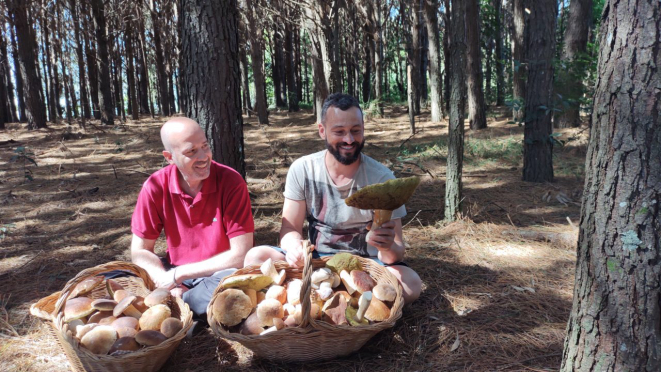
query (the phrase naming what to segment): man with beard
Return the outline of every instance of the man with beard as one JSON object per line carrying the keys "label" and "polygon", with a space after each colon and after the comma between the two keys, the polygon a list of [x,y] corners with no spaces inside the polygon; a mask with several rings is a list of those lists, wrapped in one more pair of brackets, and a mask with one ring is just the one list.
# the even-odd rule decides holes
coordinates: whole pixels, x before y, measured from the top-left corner
{"label": "man with beard", "polygon": [[403,287],[404,300],[409,303],[418,298],[421,290],[421,281],[418,275],[402,261],[405,250],[402,234],[401,218],[407,214],[403,206],[393,211],[392,220],[369,232],[373,211],[359,209],[347,206],[344,200],[354,192],[366,186],[395,178],[392,172],[380,163],[361,153],[365,142],[363,114],[358,102],[354,97],[336,92],[326,99],[322,108],[321,121],[318,125],[319,136],[325,141],[327,149],[296,160],[289,169],[285,186],[282,224],[280,232],[281,248],[266,246],[254,247],[246,256],[245,265],[259,264],[269,258],[276,260],[285,260],[291,265],[302,268],[304,253],[302,246],[304,219],[308,220],[309,226],[308,230],[310,241],[316,246],[315,257],[330,255],[340,252],[346,252],[371,258],[387,267],[399,280]]}
{"label": "man with beard", "polygon": [[[197,319],[206,320],[205,313],[212,294],[221,279],[242,267],[246,253],[253,245],[254,226],[246,183],[238,172],[212,160],[212,153],[203,130],[196,122],[187,118],[179,117],[168,120],[161,129],[161,137],[164,148],[163,154],[169,165],[151,175],[143,185],[132,218],[132,231],[131,256],[134,263],[146,270],[157,286],[166,288],[189,304]],[[167,246],[167,257],[161,258],[154,253],[155,242],[164,228]]]}

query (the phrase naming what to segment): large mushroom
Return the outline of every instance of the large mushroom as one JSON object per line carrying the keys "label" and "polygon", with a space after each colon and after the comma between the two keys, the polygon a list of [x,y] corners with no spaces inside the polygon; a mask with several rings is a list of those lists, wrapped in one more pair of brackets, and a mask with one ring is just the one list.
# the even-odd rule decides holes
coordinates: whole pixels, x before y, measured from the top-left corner
{"label": "large mushroom", "polygon": [[417,176],[390,180],[382,183],[366,186],[345,199],[345,203],[349,206],[369,210],[374,210],[374,216],[372,228],[378,228],[384,223],[390,220],[394,210],[405,204],[412,195],[421,181]]}
{"label": "large mushroom", "polygon": [[226,289],[217,296],[212,308],[213,318],[218,320],[222,324],[229,327],[239,324],[244,318],[248,317],[252,310],[252,303],[250,297],[242,291],[238,289]]}

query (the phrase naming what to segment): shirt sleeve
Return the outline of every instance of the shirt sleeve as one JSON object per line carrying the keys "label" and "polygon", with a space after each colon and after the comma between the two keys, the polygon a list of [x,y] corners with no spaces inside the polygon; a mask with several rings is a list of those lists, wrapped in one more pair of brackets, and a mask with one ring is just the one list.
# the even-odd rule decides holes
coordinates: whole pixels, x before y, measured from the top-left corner
{"label": "shirt sleeve", "polygon": [[223,211],[223,221],[228,239],[245,234],[254,232],[254,222],[251,208],[251,204],[246,182],[237,172],[232,178],[228,192],[223,197],[224,202]]}
{"label": "shirt sleeve", "polygon": [[283,194],[285,198],[298,201],[306,199],[305,194],[305,170],[303,161],[299,159],[292,164],[287,174],[284,193]]}
{"label": "shirt sleeve", "polygon": [[154,240],[158,238],[163,228],[162,214],[155,200],[159,199],[159,189],[153,180],[150,177],[144,184],[139,194],[135,209],[132,216],[131,227],[132,233],[144,239]]}

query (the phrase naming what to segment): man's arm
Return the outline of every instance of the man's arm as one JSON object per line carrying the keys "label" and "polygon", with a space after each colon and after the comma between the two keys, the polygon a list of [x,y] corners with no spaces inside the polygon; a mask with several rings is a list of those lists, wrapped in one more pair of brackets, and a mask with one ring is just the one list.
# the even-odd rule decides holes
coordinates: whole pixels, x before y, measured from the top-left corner
{"label": "man's arm", "polygon": [[154,252],[154,248],[156,240],[146,239],[142,238],[135,234],[133,234],[131,245],[131,256],[132,262],[147,271],[157,287],[164,287],[171,290],[175,285],[173,275],[165,270],[159,257]]}
{"label": "man's arm", "polygon": [[305,200],[294,200],[285,198],[283,209],[283,214],[280,233],[280,242],[281,248],[287,252],[286,259],[289,264],[295,267],[302,267],[304,263],[304,253],[302,247],[302,243],[303,237],[302,232],[306,211],[306,204]]}
{"label": "man's arm", "polygon": [[403,239],[401,219],[398,218],[384,223],[380,228],[371,230],[368,234],[367,238],[367,242],[378,249],[378,257],[384,264],[390,264],[401,261],[404,257],[405,249]]}
{"label": "man's arm", "polygon": [[175,278],[176,283],[179,284],[184,280],[210,276],[214,273],[221,270],[231,268],[242,268],[246,253],[253,247],[253,233],[246,233],[229,239],[230,249],[214,256],[203,261],[181,265],[170,270]]}

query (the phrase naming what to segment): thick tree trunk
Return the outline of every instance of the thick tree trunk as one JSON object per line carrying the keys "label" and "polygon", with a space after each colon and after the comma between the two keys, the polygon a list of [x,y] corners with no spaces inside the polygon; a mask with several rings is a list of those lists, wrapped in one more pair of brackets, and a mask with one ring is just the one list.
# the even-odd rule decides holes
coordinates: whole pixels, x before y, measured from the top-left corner
{"label": "thick tree trunk", "polygon": [[8,104],[6,110],[6,122],[18,122],[19,120],[15,104],[14,87],[10,74],[11,74],[7,44],[4,35],[0,32],[0,72],[3,76],[3,82],[6,88],[7,98]]}
{"label": "thick tree trunk", "polygon": [[127,77],[129,108],[132,120],[139,120],[139,112],[138,99],[136,89],[134,62],[134,51],[132,33],[133,25],[129,23],[126,28],[125,39],[126,61],[126,73]]}
{"label": "thick tree trunk", "polygon": [[28,129],[32,130],[47,127],[46,123],[45,108],[43,98],[41,94],[41,83],[37,73],[36,58],[35,54],[36,46],[35,34],[28,22],[27,9],[25,2],[17,0],[8,0],[7,3],[9,12],[13,20],[13,24],[16,29],[17,42],[19,61],[20,71],[23,81],[23,95],[25,99],[26,116],[28,124]]}
{"label": "thick tree trunk", "polygon": [[85,50],[88,73],[90,92],[90,96],[92,103],[92,112],[95,119],[101,119],[101,111],[99,103],[99,82],[98,75],[99,75],[96,57],[96,50],[94,46],[94,40],[88,36],[92,34],[92,28],[89,23],[89,11],[85,7],[86,1],[81,1],[81,13],[83,20],[84,28],[85,32],[83,32],[85,44]]}
{"label": "thick tree trunk", "polygon": [[108,37],[106,33],[106,20],[103,0],[92,0],[91,4],[94,17],[94,25],[97,43],[97,56],[99,63],[99,106],[101,110],[101,122],[106,125],[114,125],[114,118],[112,96],[111,90],[110,65],[108,49]]}
{"label": "thick tree trunk", "polygon": [[440,42],[437,12],[438,12],[438,0],[424,0],[424,18],[427,30],[427,34],[429,39],[429,72],[431,96],[431,121],[435,123],[442,121],[442,84],[441,63]]}
{"label": "thick tree trunk", "polygon": [[154,33],[154,37],[156,68],[159,97],[159,103],[161,115],[167,116],[171,116],[167,83],[168,79],[166,72],[163,45],[161,36],[162,30],[161,24],[162,20],[159,12],[152,8],[151,13],[152,22]]}
{"label": "thick tree trunk", "polygon": [[[48,120],[52,122],[56,122],[59,115],[58,114],[59,94],[56,94],[56,87],[60,84],[56,84],[54,74],[57,75],[57,63],[55,55],[56,46],[57,41],[51,38],[49,26],[47,23],[47,18],[52,18],[45,16],[41,18],[41,37],[42,35],[40,46],[42,59],[42,63],[46,77],[44,82],[46,95],[46,103],[48,114]],[[50,52],[52,48],[53,53]]]}
{"label": "thick tree trunk", "polygon": [[138,8],[137,33],[135,40],[137,49],[136,53],[138,64],[137,68],[138,76],[138,95],[140,110],[140,114],[153,114],[153,109],[151,102],[149,80],[149,75],[147,55],[146,51],[145,30],[144,22],[140,8]]}
{"label": "thick tree trunk", "polygon": [[6,47],[2,33],[0,31],[0,129],[5,129],[5,123],[13,121],[10,110],[10,106],[8,102],[8,87],[7,83],[8,79],[6,66]]}
{"label": "thick tree trunk", "polygon": [[182,47],[181,70],[185,76],[183,88],[186,92],[186,116],[197,121],[204,130],[213,152],[213,159],[234,168],[245,178],[246,174],[244,146],[243,125],[241,112],[240,79],[238,29],[238,8],[235,0],[182,0],[181,5],[181,41]]}
{"label": "thick tree trunk", "polygon": [[[296,75],[295,70],[296,68],[294,54],[293,34],[292,25],[288,23],[285,27],[285,52],[286,56],[285,60],[288,100],[287,98],[289,112],[294,112],[299,111],[299,98],[297,94],[296,79]],[[294,16],[293,12],[289,12],[289,16]]]}
{"label": "thick tree trunk", "polygon": [[[284,74],[284,64],[283,53],[284,45],[282,39],[281,30],[276,26],[273,31],[272,38],[273,47],[272,62],[272,76],[274,87],[274,92],[276,104],[277,107],[287,107],[286,98],[286,85],[282,83],[285,82],[286,78]],[[285,89],[282,89],[284,85]]]}
{"label": "thick tree trunk", "polygon": [[450,81],[452,72],[452,68],[450,48],[450,16],[449,12],[450,6],[450,0],[444,0],[444,13],[443,17],[444,29],[442,42],[443,44],[444,68],[444,90],[445,112],[449,114],[450,108],[450,97],[451,85]]}
{"label": "thick tree trunk", "polygon": [[[526,2],[532,0],[513,0],[513,15],[512,19],[513,23],[512,38],[512,55],[513,99],[512,103],[513,109],[513,119],[517,122],[524,122],[524,113],[526,86],[525,78],[527,75],[527,70],[528,62],[526,56],[526,34],[527,21],[526,10]],[[554,30],[551,34],[554,35]]]}
{"label": "thick tree trunk", "polygon": [[470,129],[475,130],[483,129],[487,127],[486,118],[486,111],[484,99],[483,82],[483,76],[480,58],[480,44],[479,21],[478,0],[466,0],[466,17],[467,61],[467,72],[468,112],[468,117],[470,125]]}
{"label": "thick tree trunk", "polygon": [[414,90],[408,95],[412,95],[416,115],[420,115],[420,68],[421,62],[420,27],[419,0],[410,0],[408,3],[408,7],[409,25],[411,30],[408,54],[408,62],[411,66],[411,72],[410,77],[412,81],[409,86]]}
{"label": "thick tree trunk", "polygon": [[80,97],[82,118],[87,119],[91,118],[91,112],[90,108],[86,82],[87,80],[85,72],[85,64],[83,48],[83,43],[80,34],[80,21],[78,17],[77,2],[76,0],[69,0],[70,10],[72,15],[72,19],[77,20],[73,22],[74,36],[76,43],[76,53],[78,65],[79,83],[79,91]]}
{"label": "thick tree trunk", "polygon": [[[424,23],[422,23],[420,27],[421,32],[420,33],[421,56],[419,76],[420,80],[420,86],[419,90],[420,94],[421,104],[427,105],[427,102],[429,98],[428,93],[428,89],[427,74],[429,66],[429,40],[427,36],[427,31]],[[422,10],[418,13],[424,13]],[[419,0],[422,2],[423,0]],[[423,20],[420,22],[424,22]]]}
{"label": "thick tree trunk", "polygon": [[250,44],[251,62],[254,82],[255,100],[255,110],[257,114],[259,124],[268,125],[268,106],[267,101],[263,51],[264,49],[262,15],[262,11],[259,5],[259,0],[245,0],[247,10],[243,13],[248,21],[250,36]]}
{"label": "thick tree trunk", "polygon": [[496,76],[496,106],[502,106],[505,104],[504,95],[505,88],[504,63],[505,57],[503,54],[503,35],[501,25],[501,18],[502,0],[491,0],[494,11],[495,22],[494,26],[495,50]]}
{"label": "thick tree trunk", "polygon": [[563,97],[563,102],[567,102],[567,106],[563,108],[563,112],[556,114],[554,120],[554,126],[558,128],[578,127],[581,123],[580,118],[580,99],[583,94],[583,83],[586,73],[586,66],[581,60],[582,55],[586,50],[590,25],[592,17],[592,10],[593,4],[592,0],[574,0],[570,2],[568,26],[565,33],[564,46],[562,53],[562,59],[567,69],[558,73],[564,78],[559,79],[562,83],[560,87],[560,93]]}
{"label": "thick tree trunk", "polygon": [[557,0],[533,0],[526,8],[530,10],[528,30],[526,37],[526,54],[534,57],[534,62],[529,62],[527,80],[528,87],[534,87],[534,89],[526,89],[524,111],[525,115],[523,180],[531,182],[553,182],[553,175],[552,152],[553,148],[552,133],[551,112],[553,77],[553,59],[555,42],[554,33],[556,24],[557,6]]}
{"label": "thick tree trunk", "polygon": [[467,46],[466,31],[466,1],[453,1],[451,11],[449,43],[452,64],[451,69],[451,86],[448,137],[448,152],[446,178],[445,203],[445,220],[450,221],[455,221],[461,212],[464,141],[464,117],[466,102],[466,50]]}
{"label": "thick tree trunk", "polygon": [[661,303],[661,241],[658,236],[661,229],[660,197],[661,193],[661,118],[659,112],[661,105],[661,48],[661,3],[655,0],[613,1],[606,2],[601,28],[599,60],[587,157],[578,247],[573,304],[567,328],[561,371],[661,371],[661,329],[660,325]]}
{"label": "thick tree trunk", "polygon": [[18,106],[17,110],[18,114],[18,122],[24,122],[27,120],[26,109],[26,105],[24,91],[24,79],[20,69],[20,60],[17,43],[17,39],[15,33],[15,27],[13,23],[14,22],[10,22],[10,36],[12,47],[13,61],[15,72],[16,84],[17,100]]}

